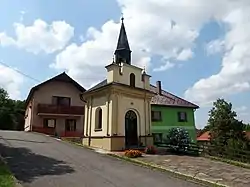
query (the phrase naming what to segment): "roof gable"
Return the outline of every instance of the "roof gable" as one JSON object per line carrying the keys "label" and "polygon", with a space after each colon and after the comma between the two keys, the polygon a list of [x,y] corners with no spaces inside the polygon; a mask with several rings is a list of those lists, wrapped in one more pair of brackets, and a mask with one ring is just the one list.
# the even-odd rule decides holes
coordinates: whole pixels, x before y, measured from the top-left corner
{"label": "roof gable", "polygon": [[49,83],[53,81],[63,82],[72,84],[74,86],[81,92],[85,92],[87,90],[84,88],[74,80],[70,77],[64,72],[60,74],[37,85],[31,88],[31,89],[26,100],[26,106],[27,106],[35,91],[37,90],[44,85]]}

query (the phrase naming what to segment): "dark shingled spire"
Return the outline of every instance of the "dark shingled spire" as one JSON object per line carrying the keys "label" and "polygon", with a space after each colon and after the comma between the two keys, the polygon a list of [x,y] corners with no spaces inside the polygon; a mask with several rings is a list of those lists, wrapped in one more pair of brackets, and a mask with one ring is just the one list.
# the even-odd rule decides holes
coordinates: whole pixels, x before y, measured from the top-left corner
{"label": "dark shingled spire", "polygon": [[127,36],[124,24],[123,22],[124,18],[122,16],[121,21],[122,21],[121,25],[120,32],[118,40],[117,47],[115,51],[115,62],[119,64],[119,63],[123,62],[124,63],[131,64],[131,51],[129,45]]}

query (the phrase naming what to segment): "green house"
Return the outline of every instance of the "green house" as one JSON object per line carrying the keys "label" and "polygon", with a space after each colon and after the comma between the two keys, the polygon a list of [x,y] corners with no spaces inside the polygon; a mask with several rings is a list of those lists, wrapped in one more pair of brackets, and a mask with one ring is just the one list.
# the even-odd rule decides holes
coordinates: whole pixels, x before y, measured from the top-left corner
{"label": "green house", "polygon": [[161,89],[161,81],[157,81],[155,86],[151,85],[151,90],[157,94],[152,98],[151,105],[151,121],[152,119],[151,131],[154,138],[154,143],[158,143],[162,142],[163,136],[167,134],[170,129],[173,128],[180,127],[186,129],[188,132],[192,142],[196,143],[196,133],[194,113],[199,106],[187,101],[168,92]]}

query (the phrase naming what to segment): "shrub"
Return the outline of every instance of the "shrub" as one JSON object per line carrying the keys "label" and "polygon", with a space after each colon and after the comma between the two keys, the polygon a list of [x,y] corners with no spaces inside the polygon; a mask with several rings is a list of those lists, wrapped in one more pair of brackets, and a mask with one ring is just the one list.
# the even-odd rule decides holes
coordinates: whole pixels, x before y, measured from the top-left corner
{"label": "shrub", "polygon": [[142,156],[142,152],[138,150],[126,150],[125,152],[125,156],[130,158],[134,158],[141,157]]}
{"label": "shrub", "polygon": [[155,150],[154,146],[147,146],[144,151],[146,154],[156,154],[156,148]]}
{"label": "shrub", "polygon": [[188,133],[187,130],[186,130],[182,128],[171,128],[169,132],[166,137],[166,142],[174,152],[187,152],[188,149],[190,144],[190,138]]}

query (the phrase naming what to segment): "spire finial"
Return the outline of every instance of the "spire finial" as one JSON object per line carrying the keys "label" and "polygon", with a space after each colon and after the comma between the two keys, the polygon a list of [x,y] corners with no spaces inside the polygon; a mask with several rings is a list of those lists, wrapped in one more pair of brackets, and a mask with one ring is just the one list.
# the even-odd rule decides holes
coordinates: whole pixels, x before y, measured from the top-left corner
{"label": "spire finial", "polygon": [[143,74],[147,73],[146,72],[146,68],[144,64],[143,69]]}
{"label": "spire finial", "polygon": [[123,13],[121,13],[121,18],[122,24],[124,20]]}

